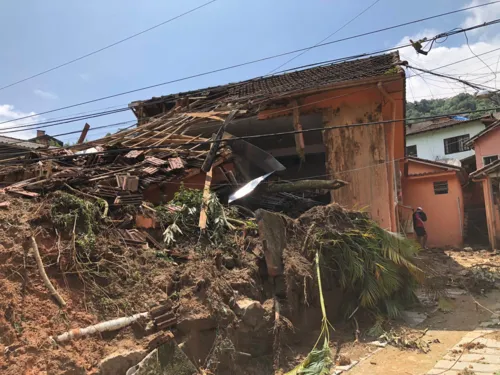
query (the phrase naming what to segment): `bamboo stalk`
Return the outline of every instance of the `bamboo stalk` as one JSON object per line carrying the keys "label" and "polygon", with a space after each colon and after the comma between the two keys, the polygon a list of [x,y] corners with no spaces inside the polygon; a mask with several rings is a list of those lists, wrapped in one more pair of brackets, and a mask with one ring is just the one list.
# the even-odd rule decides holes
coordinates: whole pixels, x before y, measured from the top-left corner
{"label": "bamboo stalk", "polygon": [[45,271],[41,257],[38,248],[35,238],[32,235],[31,240],[31,244],[38,268],[40,274],[43,280],[45,285],[57,301],[62,307],[66,307],[66,302],[56,290],[52,284]]}

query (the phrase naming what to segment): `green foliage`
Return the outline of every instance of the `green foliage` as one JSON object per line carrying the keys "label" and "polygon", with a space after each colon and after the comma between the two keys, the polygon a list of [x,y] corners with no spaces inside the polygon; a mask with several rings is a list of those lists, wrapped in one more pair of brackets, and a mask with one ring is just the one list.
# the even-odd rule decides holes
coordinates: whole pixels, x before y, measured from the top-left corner
{"label": "green foliage", "polygon": [[52,221],[57,228],[64,232],[72,232],[76,217],[76,233],[93,233],[98,231],[101,214],[99,205],[92,202],[77,197],[73,195],[58,190],[54,195],[52,202],[51,215]]}
{"label": "green foliage", "polygon": [[423,278],[423,272],[412,262],[418,251],[416,243],[401,236],[382,229],[374,222],[366,218],[360,217],[352,221],[353,226],[342,231],[322,229],[314,234],[315,246],[321,248],[327,267],[332,269],[347,299],[345,305],[345,313],[347,317],[358,307],[371,311],[376,315],[382,315],[392,317],[397,317],[404,305],[415,301],[414,289]]}
{"label": "green foliage", "polygon": [[[406,114],[407,118],[411,118],[446,114],[453,113],[466,112],[463,115],[472,119],[479,118],[487,114],[487,111],[467,114],[468,111],[473,111],[496,107],[495,103],[488,99],[480,99],[472,95],[464,93],[460,94],[451,98],[424,100],[413,102],[407,102],[406,107]],[[416,120],[412,122],[417,122],[420,120]]]}
{"label": "green foliage", "polygon": [[102,208],[96,203],[85,200],[64,192],[59,191],[54,194],[51,211],[51,216],[53,224],[63,233],[72,233],[74,227],[76,236],[75,243],[82,249],[89,252],[95,249],[96,241],[96,234],[99,230],[99,224],[101,220],[101,212]]}
{"label": "green foliage", "polygon": [[[185,188],[183,184],[174,197],[172,201],[167,205],[156,207],[156,212],[158,220],[165,229],[164,234],[164,242],[168,245],[175,243],[178,237],[191,238],[198,230],[199,219],[202,205],[203,205],[203,193],[201,190]],[[211,242],[216,243],[220,243],[223,239],[227,229],[233,227],[227,221],[225,209],[220,203],[217,197],[214,193],[210,193],[206,208],[207,216],[207,233]]]}

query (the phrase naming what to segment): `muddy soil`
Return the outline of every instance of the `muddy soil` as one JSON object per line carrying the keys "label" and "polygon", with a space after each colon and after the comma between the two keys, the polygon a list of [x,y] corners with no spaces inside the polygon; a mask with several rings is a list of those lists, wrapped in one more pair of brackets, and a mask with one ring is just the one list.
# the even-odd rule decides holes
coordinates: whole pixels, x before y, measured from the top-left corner
{"label": "muddy soil", "polygon": [[[143,248],[119,254],[116,244],[103,232],[98,239],[99,249],[108,256],[105,260],[126,259],[127,269],[121,274],[117,269],[113,285],[101,284],[102,279],[91,285],[82,281],[81,275],[64,268],[65,241],[60,242],[49,227],[36,234],[40,252],[50,278],[67,303],[67,308],[61,309],[47,291],[38,272],[34,258],[22,245],[27,237],[33,235],[33,229],[44,226],[39,221],[51,207],[48,202],[9,198],[10,208],[0,210],[0,373],[8,375],[29,374],[65,375],[98,373],[100,360],[118,351],[144,350],[153,337],[145,335],[145,321],[117,332],[74,340],[64,345],[55,345],[48,338],[73,328],[84,327],[102,321],[145,311],[169,298],[174,298],[178,306],[178,323],[174,335],[190,359],[200,368],[221,362],[214,374],[273,375],[273,304],[270,285],[262,273],[256,256],[253,252],[235,251],[236,257],[224,260],[227,267],[221,268],[216,261],[217,253],[189,254],[189,261],[158,258],[152,249]],[[453,310],[445,314],[434,307],[423,308],[430,316],[418,329],[429,328],[425,338],[439,339],[427,354],[387,347],[353,369],[352,374],[420,374],[422,369],[431,365],[468,330],[472,329],[489,314],[479,307],[468,293],[455,297]],[[500,266],[500,258],[487,252],[433,251],[422,254],[422,261],[432,266],[432,276],[442,288],[459,288],[468,281],[468,270],[475,265],[486,263]],[[321,318],[320,309],[310,306],[292,331],[284,333],[281,362],[285,370],[291,369],[305,357],[318,337]],[[332,333],[332,354],[336,360],[342,356],[354,361],[374,351],[365,333],[369,327],[360,317],[358,342],[355,336],[356,328],[354,322],[335,324],[336,331]],[[262,315],[256,327],[250,327],[234,312],[234,300],[248,298],[262,303]],[[237,368],[224,366],[224,353],[219,350],[227,338],[239,346],[240,352],[231,352],[232,359],[238,364]],[[500,303],[500,294],[495,290],[475,297],[485,308]],[[327,311],[336,311],[335,289],[326,294]],[[100,285],[107,294],[95,293]],[[0,195],[0,202],[8,198]],[[401,373],[401,363],[406,365]]]}

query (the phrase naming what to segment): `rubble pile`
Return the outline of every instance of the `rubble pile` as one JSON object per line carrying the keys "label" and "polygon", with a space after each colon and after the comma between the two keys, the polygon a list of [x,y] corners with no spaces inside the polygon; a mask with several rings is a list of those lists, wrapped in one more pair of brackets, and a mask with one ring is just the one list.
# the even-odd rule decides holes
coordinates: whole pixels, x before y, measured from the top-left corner
{"label": "rubble pile", "polygon": [[[324,298],[330,322],[343,316],[349,319],[365,316],[396,316],[402,304],[413,299],[413,290],[422,273],[412,262],[416,251],[413,243],[381,229],[363,213],[344,209],[337,205],[318,205],[304,213],[294,204],[294,218],[276,212],[254,209],[261,191],[272,207],[281,207],[273,197],[296,196],[288,192],[336,189],[346,184],[341,180],[270,184],[253,194],[252,205],[222,205],[220,187],[229,186],[232,191],[241,186],[234,174],[223,166],[232,157],[229,148],[197,143],[203,139],[182,135],[184,129],[205,118],[198,114],[173,112],[150,122],[83,145],[27,155],[11,164],[7,159],[0,167],[0,309],[6,312],[0,318],[0,372],[7,374],[30,373],[66,374],[105,373],[124,373],[124,362],[137,374],[147,373],[161,361],[171,362],[161,370],[163,374],[192,373],[193,367],[203,374],[266,374],[282,368],[291,369],[299,360],[286,354],[284,339],[292,342],[310,329],[317,329],[321,323],[320,299]],[[321,288],[314,267],[316,257],[321,260]],[[223,183],[212,183],[212,172],[219,170]],[[224,121],[214,112],[209,117],[215,121]]]}
{"label": "rubble pile", "polygon": [[[144,352],[161,348],[173,339],[178,343],[189,362],[200,368],[215,374],[248,373],[272,373],[273,361],[268,355],[284,344],[275,342],[276,306],[281,306],[282,337],[295,337],[306,326],[320,325],[321,318],[305,319],[319,309],[317,286],[313,270],[313,253],[318,247],[325,262],[323,286],[329,314],[353,313],[339,306],[358,302],[361,307],[387,313],[381,306],[385,296],[391,299],[404,289],[391,289],[384,295],[377,295],[376,303],[364,303],[374,291],[366,290],[366,271],[379,280],[379,285],[386,285],[383,270],[357,269],[351,262],[361,262],[366,255],[358,242],[365,237],[380,241],[378,228],[361,213],[347,211],[336,205],[315,208],[295,219],[267,211],[287,234],[270,242],[259,229],[264,213],[256,212],[256,219],[220,204],[214,194],[209,201],[207,227],[202,233],[197,225],[202,206],[202,192],[183,187],[168,204],[156,206],[144,203],[139,207],[110,205],[106,216],[106,206],[97,199],[67,190],[49,193],[40,198],[16,198],[5,193],[1,197],[11,204],[1,212],[2,222],[0,281],[2,288],[1,309],[11,312],[0,319],[1,345],[7,354],[0,363],[3,373],[12,374],[32,369],[62,375],[70,362],[77,373],[100,372],[100,360],[120,350]],[[59,307],[43,284],[28,244],[21,246],[29,236],[34,236],[49,278],[68,305],[63,308]],[[92,326],[117,318],[128,319],[126,325],[112,331],[78,337],[80,332],[94,332]],[[280,244],[283,252],[273,272],[272,244]],[[287,368],[294,364],[293,360],[282,356],[278,365]],[[339,238],[353,239],[341,249],[336,247]],[[397,260],[384,267],[394,267],[404,261]],[[408,254],[400,253],[405,262],[411,262]],[[388,249],[380,247],[381,261]],[[172,237],[166,236],[167,229],[173,226]],[[149,218],[151,226],[139,227]],[[401,267],[403,274],[411,275],[407,268]],[[355,260],[350,260],[347,252],[353,252]]]}

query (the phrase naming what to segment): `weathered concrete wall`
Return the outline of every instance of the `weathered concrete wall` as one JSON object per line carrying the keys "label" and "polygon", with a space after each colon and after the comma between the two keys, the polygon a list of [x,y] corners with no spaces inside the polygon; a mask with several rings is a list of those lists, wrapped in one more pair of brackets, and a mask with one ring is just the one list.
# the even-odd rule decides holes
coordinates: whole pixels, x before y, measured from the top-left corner
{"label": "weathered concrete wall", "polygon": [[[350,208],[366,208],[374,220],[383,227],[396,231],[398,228],[396,212],[396,202],[398,198],[394,182],[401,172],[405,150],[405,129],[403,120],[391,123],[353,127],[345,130],[330,130],[324,133],[324,142],[326,150],[326,165],[327,173],[350,182],[349,186],[343,187],[333,194],[332,199]],[[375,80],[352,87],[345,87],[319,93],[305,93],[300,99],[300,115],[322,111],[324,127],[404,118],[405,83],[404,78],[387,76],[387,80],[381,79],[385,91],[390,97],[390,101],[377,87],[379,81]],[[288,113],[284,107],[260,112],[259,119],[266,119],[282,116],[291,116],[292,112],[290,106]],[[395,161],[395,168],[390,162]]]}
{"label": "weathered concrete wall", "polygon": [[[386,162],[389,157],[386,144],[384,125],[371,125],[361,127],[343,128],[324,132],[324,142],[327,149],[326,154],[326,167],[329,174],[334,178],[344,179],[350,184],[332,192],[332,200],[350,208],[367,209],[375,220],[384,228],[391,228],[389,177]],[[381,115],[380,111],[377,112],[377,102],[369,104],[353,107],[345,105],[337,109],[329,108],[324,111],[324,128],[342,124],[376,121],[380,119]]]}

